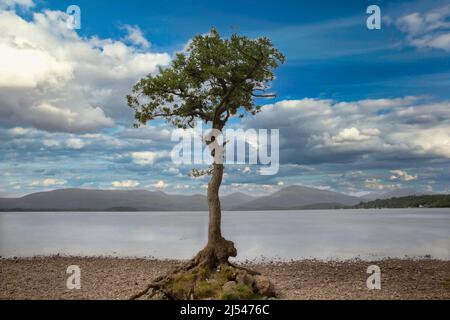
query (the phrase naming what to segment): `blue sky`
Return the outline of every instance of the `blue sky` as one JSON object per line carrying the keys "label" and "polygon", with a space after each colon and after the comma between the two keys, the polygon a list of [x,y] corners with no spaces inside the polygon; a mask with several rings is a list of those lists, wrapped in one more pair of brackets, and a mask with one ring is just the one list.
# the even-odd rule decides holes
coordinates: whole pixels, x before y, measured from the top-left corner
{"label": "blue sky", "polygon": [[[378,4],[382,9],[382,17],[391,15],[395,18],[411,12],[424,12],[445,5],[445,1],[361,1],[263,1],[168,1],[78,1],[83,13],[83,27],[78,34],[89,37],[94,36],[116,39],[121,37],[120,28],[124,25],[137,25],[152,44],[152,50],[171,53],[182,48],[193,35],[207,32],[212,25],[216,27],[226,36],[236,31],[253,37],[268,36],[287,57],[289,62],[278,71],[279,79],[274,85],[280,97],[296,98],[325,96],[341,99],[361,99],[415,94],[432,94],[438,97],[449,98],[447,87],[435,83],[441,81],[442,73],[447,73],[450,67],[447,51],[418,50],[414,47],[404,46],[405,36],[399,29],[384,24],[381,30],[369,32],[365,26],[367,16],[366,9],[369,4]],[[36,5],[38,9],[62,10],[74,1],[46,1]]]}
{"label": "blue sky", "polygon": [[[300,184],[354,194],[389,191],[396,188],[410,188],[440,192],[450,192],[449,160],[450,156],[450,6],[447,1],[225,1],[76,1],[4,0],[0,2],[1,27],[4,31],[0,36],[0,132],[0,196],[10,196],[63,187],[106,188],[138,188],[171,192],[204,192],[207,180],[187,177],[188,167],[174,165],[166,155],[174,145],[170,140],[171,128],[160,121],[138,130],[132,128],[132,114],[127,108],[124,97],[139,78],[148,73],[155,73],[158,65],[167,66],[174,53],[182,49],[194,35],[206,33],[214,25],[224,37],[236,32],[253,37],[268,36],[286,56],[287,62],[276,73],[273,90],[277,92],[277,99],[264,101],[265,107],[260,115],[233,124],[250,128],[279,128],[281,136],[281,168],[276,176],[259,176],[254,167],[234,166],[227,168],[223,192],[241,191],[259,193],[272,192],[289,184]],[[76,4],[81,8],[81,30],[67,30],[64,22],[67,5]],[[381,8],[382,30],[368,30],[366,8],[375,3]]]}

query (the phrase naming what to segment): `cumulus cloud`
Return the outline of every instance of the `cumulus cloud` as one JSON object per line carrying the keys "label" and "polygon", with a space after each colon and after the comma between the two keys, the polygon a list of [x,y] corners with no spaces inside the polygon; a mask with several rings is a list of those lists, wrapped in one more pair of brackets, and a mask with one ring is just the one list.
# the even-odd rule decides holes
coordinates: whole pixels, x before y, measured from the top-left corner
{"label": "cumulus cloud", "polygon": [[381,183],[379,179],[371,178],[367,178],[365,182],[365,187],[371,189],[382,190],[384,189],[384,185]]}
{"label": "cumulus cloud", "polygon": [[32,130],[34,129],[19,127],[13,127],[15,128],[8,129],[8,133],[12,136],[14,137],[17,136],[21,136],[29,134],[34,131]]}
{"label": "cumulus cloud", "polygon": [[[221,191],[225,193],[244,192],[248,192],[254,195],[266,195],[274,192],[279,190],[282,186],[275,184],[252,183],[230,183],[232,184],[222,186]],[[207,184],[205,184],[204,187],[207,188]]]}
{"label": "cumulus cloud", "polygon": [[169,167],[171,168],[165,169],[164,168],[163,172],[172,176],[180,177],[184,176],[183,175],[178,168],[173,167]]}
{"label": "cumulus cloud", "polygon": [[76,138],[70,138],[72,139],[68,139],[66,143],[69,148],[76,149],[82,149],[85,145],[85,144],[82,139]]}
{"label": "cumulus cloud", "polygon": [[0,9],[0,82],[0,116],[2,121],[25,127],[33,126],[42,130],[72,132],[93,131],[114,125],[116,119],[128,112],[124,97],[135,81],[144,75],[156,71],[158,65],[165,65],[169,63],[170,55],[163,53],[142,52],[132,45],[129,46],[120,41],[95,37],[83,38],[66,26],[66,14],[59,11],[46,11],[33,13],[31,21],[27,21],[11,10],[7,11]]}
{"label": "cumulus cloud", "polygon": [[[93,131],[105,127],[109,127],[113,125],[114,121],[105,115],[104,111],[99,107],[89,107],[80,105],[76,103],[70,105],[76,109],[75,110],[46,103],[43,103],[35,105],[31,105],[26,114],[21,111],[15,114],[14,120],[23,123],[32,125],[37,128],[49,131],[75,132],[82,131]],[[15,112],[18,110],[10,110]]]}
{"label": "cumulus cloud", "polygon": [[164,189],[168,187],[168,185],[165,181],[161,180],[160,180],[155,183],[149,186],[159,189]]}
{"label": "cumulus cloud", "polygon": [[60,142],[56,140],[50,139],[44,139],[42,142],[43,145],[48,148],[53,148],[58,147],[60,146]]}
{"label": "cumulus cloud", "polygon": [[30,186],[40,186],[44,187],[55,186],[61,186],[66,184],[67,182],[66,180],[60,179],[50,178],[46,178],[48,179],[40,180],[35,180],[30,183]]}
{"label": "cumulus cloud", "polygon": [[143,48],[147,48],[151,47],[149,42],[144,36],[141,30],[138,26],[135,26],[125,25],[124,28],[127,32],[127,34],[126,39],[132,43],[133,44],[138,46],[142,46]]}
{"label": "cumulus cloud", "polygon": [[329,162],[335,163],[361,160],[367,166],[378,166],[380,162],[392,159],[450,159],[450,101],[436,101],[419,97],[406,97],[393,99],[380,99],[336,102],[331,100],[311,99],[307,98],[300,100],[286,100],[262,107],[262,112],[255,116],[244,120],[244,126],[253,128],[280,129],[280,158],[283,163],[314,164]]}
{"label": "cumulus cloud", "polygon": [[110,184],[114,187],[119,188],[134,188],[140,185],[141,184],[137,181],[135,180],[127,180],[123,181],[114,181]]}
{"label": "cumulus cloud", "polygon": [[402,184],[385,183],[380,180],[382,179],[374,178],[367,178],[365,181],[365,187],[369,189],[377,190],[379,191],[388,189],[390,190],[394,189],[398,189],[402,187]]}
{"label": "cumulus cloud", "polygon": [[135,163],[142,166],[148,165],[152,165],[158,160],[164,158],[168,156],[168,153],[163,151],[161,152],[146,151],[144,152],[135,152],[131,153],[132,158],[134,163]]}
{"label": "cumulus cloud", "polygon": [[176,190],[187,190],[191,188],[192,187],[188,184],[176,184],[174,188]]}
{"label": "cumulus cloud", "polygon": [[172,131],[166,126],[152,126],[148,125],[146,126],[141,126],[138,128],[123,128],[117,133],[118,137],[123,138],[142,140],[151,141],[166,141],[166,142],[170,141]]}
{"label": "cumulus cloud", "polygon": [[440,49],[447,51],[450,51],[450,24],[449,20],[450,14],[450,5],[446,5],[441,7],[434,9],[424,13],[416,12],[411,13],[402,16],[397,19],[396,24],[399,29],[406,34],[408,42],[412,45],[421,48],[426,47]]}
{"label": "cumulus cloud", "polygon": [[33,7],[35,5],[33,0],[3,0],[1,1],[0,2],[0,9],[13,9],[16,7],[22,8],[25,9],[29,9]]}
{"label": "cumulus cloud", "polygon": [[392,170],[390,171],[392,175],[391,174],[390,180],[401,180],[408,181],[417,180],[418,176],[417,175],[413,176],[414,175],[409,175],[406,171],[398,170]]}
{"label": "cumulus cloud", "polygon": [[372,136],[376,136],[380,133],[378,129],[373,129],[369,128],[360,130],[358,128],[352,127],[350,128],[346,128],[342,130],[335,136],[332,139],[337,142],[356,142],[363,141],[371,139]]}

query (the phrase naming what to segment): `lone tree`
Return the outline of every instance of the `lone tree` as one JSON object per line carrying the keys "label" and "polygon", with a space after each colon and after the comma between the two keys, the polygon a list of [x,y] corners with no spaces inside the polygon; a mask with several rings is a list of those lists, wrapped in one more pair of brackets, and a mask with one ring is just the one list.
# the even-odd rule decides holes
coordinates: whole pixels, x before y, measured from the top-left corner
{"label": "lone tree", "polygon": [[[139,81],[133,88],[131,94],[127,96],[128,105],[135,110],[136,127],[159,117],[180,128],[193,127],[198,120],[209,123],[213,129],[222,130],[231,116],[242,117],[255,114],[261,110],[255,102],[255,98],[269,98],[275,95],[265,93],[274,77],[273,70],[285,61],[283,54],[274,47],[270,39],[264,37],[254,40],[234,34],[228,39],[223,39],[214,27],[208,34],[195,36],[184,53],[178,53],[168,68],[160,68],[157,76],[149,75]],[[191,262],[190,267],[203,266],[211,269],[223,264],[228,264],[228,258],[236,256],[237,252],[232,241],[225,240],[221,233],[221,209],[219,194],[224,169],[223,162],[214,160],[208,173],[212,175],[208,187],[207,195],[209,211],[208,243]]]}

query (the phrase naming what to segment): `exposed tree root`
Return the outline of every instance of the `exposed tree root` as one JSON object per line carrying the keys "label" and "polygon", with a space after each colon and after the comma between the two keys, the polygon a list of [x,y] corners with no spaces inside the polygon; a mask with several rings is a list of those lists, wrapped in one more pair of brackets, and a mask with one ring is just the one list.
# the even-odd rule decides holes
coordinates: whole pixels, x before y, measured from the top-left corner
{"label": "exposed tree root", "polygon": [[261,273],[257,272],[258,271],[253,270],[240,266],[234,264],[230,262],[228,262],[231,267],[241,270],[245,271],[251,275],[255,276],[256,275],[261,275]]}
{"label": "exposed tree root", "polygon": [[275,294],[273,286],[268,279],[262,276],[257,272],[243,267],[237,266],[229,262],[228,257],[236,255],[236,250],[232,242],[222,238],[213,244],[209,244],[202,250],[189,262],[181,266],[176,268],[170,273],[163,277],[159,277],[145,287],[145,289],[131,296],[130,299],[175,299],[179,300],[184,299],[190,300],[195,299],[249,299],[273,297]]}
{"label": "exposed tree root", "polygon": [[[152,282],[143,290],[133,295],[128,299],[131,300],[136,300],[147,294],[151,289],[158,289],[158,286],[154,283]],[[153,292],[149,298],[151,298],[154,296]]]}
{"label": "exposed tree root", "polygon": [[211,269],[223,264],[228,264],[229,257],[234,257],[237,255],[237,251],[235,247],[233,242],[221,237],[213,242],[209,242],[205,248],[199,252],[193,260],[193,267],[198,266],[202,266],[211,268]]}

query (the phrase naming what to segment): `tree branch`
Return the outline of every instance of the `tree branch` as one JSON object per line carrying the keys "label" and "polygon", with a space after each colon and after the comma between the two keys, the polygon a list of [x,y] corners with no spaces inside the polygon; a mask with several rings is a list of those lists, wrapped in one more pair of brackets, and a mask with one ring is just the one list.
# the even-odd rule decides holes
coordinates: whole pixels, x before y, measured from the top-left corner
{"label": "tree branch", "polygon": [[250,94],[254,97],[263,98],[275,98],[276,96],[276,94],[252,94],[254,93]]}
{"label": "tree branch", "polygon": [[237,86],[242,84],[243,83],[247,80],[251,78],[253,74],[257,69],[262,62],[262,58],[255,63],[255,65],[249,73],[242,79],[236,84],[232,85],[225,96],[224,96],[219,104],[216,108],[214,117],[213,124],[219,121],[220,119],[221,114],[226,110],[227,110],[226,103],[225,103],[229,97],[233,92]]}

